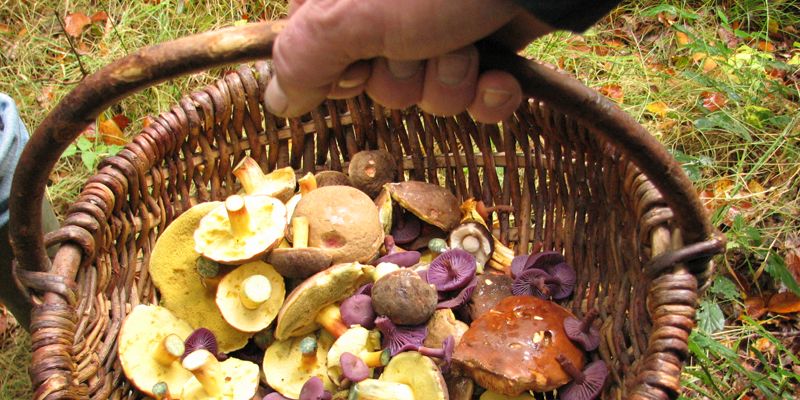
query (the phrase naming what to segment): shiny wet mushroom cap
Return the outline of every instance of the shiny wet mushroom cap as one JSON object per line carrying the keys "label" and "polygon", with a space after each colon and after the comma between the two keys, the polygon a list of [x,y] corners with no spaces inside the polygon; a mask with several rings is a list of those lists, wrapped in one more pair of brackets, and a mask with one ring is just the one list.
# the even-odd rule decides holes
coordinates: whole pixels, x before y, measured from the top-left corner
{"label": "shiny wet mushroom cap", "polygon": [[389,183],[385,185],[391,196],[400,206],[409,211],[425,222],[441,229],[446,232],[453,230],[459,223],[461,218],[460,205],[457,199],[449,190],[434,184],[417,181],[407,181],[398,183]]}
{"label": "shiny wet mushroom cap", "polygon": [[496,306],[504,298],[512,296],[511,290],[513,279],[508,275],[496,273],[486,273],[478,277],[477,283],[476,287],[471,296],[468,304],[469,316],[473,321]]}

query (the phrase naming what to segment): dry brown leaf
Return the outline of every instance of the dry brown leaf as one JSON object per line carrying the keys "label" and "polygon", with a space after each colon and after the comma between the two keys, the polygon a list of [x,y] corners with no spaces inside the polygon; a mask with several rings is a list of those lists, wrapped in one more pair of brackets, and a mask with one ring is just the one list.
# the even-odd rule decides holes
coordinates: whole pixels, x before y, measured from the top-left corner
{"label": "dry brown leaf", "polygon": [[757,40],[754,44],[755,48],[761,51],[766,52],[773,52],[775,51],[775,47],[773,43],[768,41],[761,40]]}
{"label": "dry brown leaf", "polygon": [[107,119],[98,123],[98,128],[101,135],[103,142],[107,144],[118,145],[123,145],[127,143],[127,141],[124,136],[124,134],[120,128],[117,124],[114,119]]}
{"label": "dry brown leaf", "polygon": [[48,86],[44,86],[36,97],[36,100],[40,108],[44,110],[50,110],[52,101],[54,100],[54,95],[53,91],[55,86],[49,85]]}
{"label": "dry brown leaf", "polygon": [[93,14],[90,18],[90,19],[92,23],[103,22],[107,21],[109,17],[108,14],[104,11],[98,11]]}
{"label": "dry brown leaf", "polygon": [[624,95],[621,85],[611,84],[609,85],[605,85],[599,88],[599,92],[609,98],[619,103],[622,103],[624,99]]}
{"label": "dry brown leaf", "polygon": [[702,104],[704,108],[711,112],[717,111],[724,107],[727,103],[727,99],[722,93],[718,92],[706,92],[701,93],[702,99]]}
{"label": "dry brown leaf", "polygon": [[754,296],[745,299],[745,311],[748,316],[755,320],[758,320],[767,313],[766,305],[764,299],[759,296]]}
{"label": "dry brown leaf", "polygon": [[653,102],[645,106],[646,110],[662,118],[666,116],[669,109],[668,105],[664,101]]}
{"label": "dry brown leaf", "polygon": [[763,336],[755,341],[754,346],[755,349],[762,353],[773,353],[775,349],[775,345],[768,339]]}
{"label": "dry brown leaf", "polygon": [[788,314],[800,312],[800,298],[790,292],[774,294],[769,300],[766,307],[769,312],[780,314]]}
{"label": "dry brown leaf", "polygon": [[800,248],[793,246],[787,246],[786,250],[785,263],[787,268],[797,282],[800,282]]}
{"label": "dry brown leaf", "polygon": [[92,19],[80,12],[75,13],[71,13],[66,16],[64,20],[65,28],[66,33],[73,37],[79,37],[86,26],[92,23]]}

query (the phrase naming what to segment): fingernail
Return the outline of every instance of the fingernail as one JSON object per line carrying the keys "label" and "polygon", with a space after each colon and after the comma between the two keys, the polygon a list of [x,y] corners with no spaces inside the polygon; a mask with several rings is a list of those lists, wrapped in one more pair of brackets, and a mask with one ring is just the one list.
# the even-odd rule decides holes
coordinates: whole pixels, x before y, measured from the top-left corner
{"label": "fingernail", "polygon": [[437,67],[437,71],[438,79],[444,84],[450,86],[455,86],[461,83],[465,78],[468,72],[470,65],[470,58],[463,54],[448,54],[438,58]]}
{"label": "fingernail", "polygon": [[483,91],[482,100],[485,105],[490,108],[496,108],[501,106],[508,102],[511,97],[511,93],[507,91],[503,90],[491,89],[487,89]]}
{"label": "fingernail", "polygon": [[288,107],[288,99],[276,79],[273,79],[268,86],[266,92],[266,104],[267,108],[272,114],[283,115],[286,111]]}
{"label": "fingernail", "polygon": [[421,62],[417,60],[411,61],[387,60],[387,66],[392,76],[398,79],[407,79],[415,75],[421,68]]}
{"label": "fingernail", "polygon": [[338,82],[338,86],[344,89],[349,89],[357,87],[361,85],[365,82],[363,79],[343,79]]}

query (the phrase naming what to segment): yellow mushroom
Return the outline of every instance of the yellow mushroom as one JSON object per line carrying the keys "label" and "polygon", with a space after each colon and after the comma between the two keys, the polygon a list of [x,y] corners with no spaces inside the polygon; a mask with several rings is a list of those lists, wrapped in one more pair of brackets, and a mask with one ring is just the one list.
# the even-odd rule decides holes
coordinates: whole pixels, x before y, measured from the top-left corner
{"label": "yellow mushroom", "polygon": [[274,170],[268,174],[264,174],[257,162],[247,155],[232,171],[242,185],[244,192],[248,195],[265,195],[277,198],[284,203],[291,198],[294,192],[296,184],[296,177],[294,171],[291,167],[287,167]]}
{"label": "yellow mushroom", "polygon": [[184,358],[182,364],[185,369],[191,372],[194,376],[183,385],[181,396],[181,400],[210,399],[241,400],[250,400],[256,393],[259,382],[259,367],[254,363],[230,357],[222,362],[218,361],[214,355],[204,349],[199,349],[191,353]]}
{"label": "yellow mushroom", "polygon": [[255,333],[267,328],[277,315],[283,302],[285,294],[285,288],[283,279],[272,266],[261,261],[255,261],[241,266],[226,275],[220,282],[216,294],[216,303],[223,317],[232,326],[240,331]]}

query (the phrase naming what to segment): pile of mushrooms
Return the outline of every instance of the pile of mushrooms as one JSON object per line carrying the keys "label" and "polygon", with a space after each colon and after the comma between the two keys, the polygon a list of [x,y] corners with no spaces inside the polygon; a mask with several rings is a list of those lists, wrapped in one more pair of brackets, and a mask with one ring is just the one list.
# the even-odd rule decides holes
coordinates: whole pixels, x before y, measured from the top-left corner
{"label": "pile of mushrooms", "polygon": [[556,391],[562,400],[590,400],[600,395],[608,372],[604,363],[589,355],[601,344],[596,321],[598,310],[588,310],[583,321],[555,301],[569,301],[577,281],[575,272],[561,253],[550,251],[516,256],[511,248],[493,236],[489,213],[508,210],[502,206],[488,207],[472,198],[461,203],[444,187],[417,181],[396,182],[397,164],[390,152],[372,150],[355,154],[346,172],[323,171],[298,178],[289,166],[265,174],[256,160],[246,157],[233,169],[242,189],[223,201],[198,204],[177,217],[160,236],[152,253],[149,271],[163,306],[136,306],[123,322],[117,350],[127,379],[144,394],[159,399],[327,399],[418,400],[517,399],[532,398],[529,393]]}

